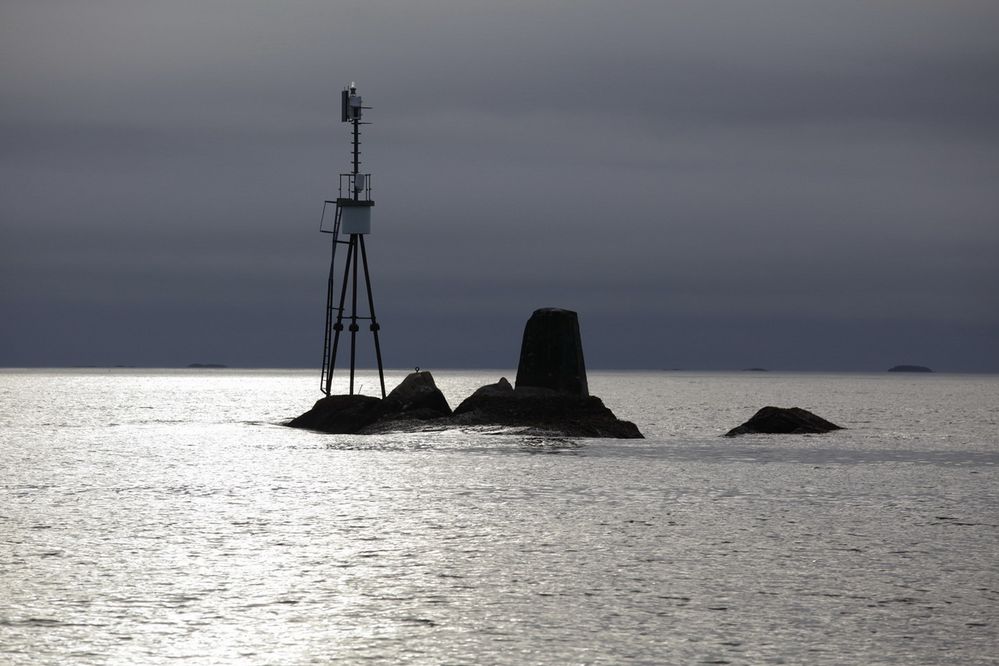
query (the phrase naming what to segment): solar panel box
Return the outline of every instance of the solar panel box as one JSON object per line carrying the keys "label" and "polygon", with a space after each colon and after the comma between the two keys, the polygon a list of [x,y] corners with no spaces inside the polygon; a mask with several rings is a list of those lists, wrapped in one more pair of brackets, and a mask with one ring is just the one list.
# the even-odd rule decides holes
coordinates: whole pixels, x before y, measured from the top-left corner
{"label": "solar panel box", "polygon": [[374,201],[358,201],[346,199],[338,199],[337,204],[340,209],[341,218],[340,223],[340,232],[345,235],[362,234],[371,234],[371,209],[374,205]]}

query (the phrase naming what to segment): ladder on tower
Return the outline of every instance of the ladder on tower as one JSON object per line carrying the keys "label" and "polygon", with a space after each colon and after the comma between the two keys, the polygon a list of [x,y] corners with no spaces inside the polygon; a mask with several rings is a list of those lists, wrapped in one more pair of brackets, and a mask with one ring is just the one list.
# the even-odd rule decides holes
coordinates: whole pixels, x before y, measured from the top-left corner
{"label": "ladder on tower", "polygon": [[[321,391],[328,396],[327,387],[327,380],[330,370],[330,360],[335,312],[339,309],[335,305],[334,291],[335,273],[335,261],[337,245],[346,242],[339,239],[339,233],[341,218],[341,209],[337,205],[335,213],[332,233],[334,242],[332,243],[331,258],[328,283],[323,355],[321,375]],[[324,216],[326,206],[334,202],[326,201],[324,205]]]}

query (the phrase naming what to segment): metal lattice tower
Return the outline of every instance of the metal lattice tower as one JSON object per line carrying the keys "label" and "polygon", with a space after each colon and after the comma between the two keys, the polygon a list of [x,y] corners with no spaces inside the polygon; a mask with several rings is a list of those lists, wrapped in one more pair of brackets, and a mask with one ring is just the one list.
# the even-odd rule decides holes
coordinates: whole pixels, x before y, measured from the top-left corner
{"label": "metal lattice tower", "polygon": [[[362,105],[362,99],[357,93],[355,84],[351,83],[350,87],[341,92],[341,120],[352,125],[352,172],[340,174],[338,198],[324,202],[320,231],[333,234],[328,284],[321,383],[322,393],[331,395],[333,377],[345,319],[349,322],[347,329],[350,335],[349,394],[354,395],[357,333],[360,329],[358,321],[369,321],[369,329],[373,336],[382,398],[386,395],[379,337],[380,327],[376,319],[364,236],[370,234],[372,206],[370,174],[360,174],[360,124],[370,124],[361,121],[363,110],[371,108]],[[335,277],[337,273],[337,245],[347,245],[338,301],[335,298]],[[368,304],[368,316],[358,314],[359,260],[363,271],[363,282]],[[332,228],[328,228],[327,216],[332,204],[334,210]]]}

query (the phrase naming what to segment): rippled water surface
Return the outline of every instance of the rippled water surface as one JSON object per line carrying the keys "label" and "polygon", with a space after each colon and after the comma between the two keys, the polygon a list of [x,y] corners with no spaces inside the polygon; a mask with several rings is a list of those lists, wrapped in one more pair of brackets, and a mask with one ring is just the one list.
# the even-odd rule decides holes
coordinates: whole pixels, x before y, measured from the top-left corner
{"label": "rippled water surface", "polygon": [[[563,440],[462,432],[372,437],[331,436],[289,429],[279,423],[307,409],[318,396],[316,373],[289,371],[4,371],[0,381],[0,663],[306,663],[369,661],[385,663],[997,664],[999,609],[999,377],[989,376],[591,373],[590,386],[619,416],[636,422],[648,440]],[[766,404],[804,407],[849,429],[819,436],[718,437]],[[500,372],[435,372],[452,406]]]}

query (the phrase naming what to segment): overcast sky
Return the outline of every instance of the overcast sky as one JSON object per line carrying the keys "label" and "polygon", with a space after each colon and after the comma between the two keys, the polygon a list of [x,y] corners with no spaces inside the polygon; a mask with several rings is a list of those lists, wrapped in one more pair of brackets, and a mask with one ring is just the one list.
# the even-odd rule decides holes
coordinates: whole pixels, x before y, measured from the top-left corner
{"label": "overcast sky", "polygon": [[373,174],[373,233],[366,241],[386,363],[389,367],[515,367],[524,322],[535,308],[555,305],[579,312],[588,366],[595,368],[882,370],[899,363],[925,364],[941,371],[999,371],[999,4],[993,0],[584,2],[579,0],[387,2],[224,0],[2,0],[0,21],[0,365],[177,365],[212,361],[237,366],[319,366],[330,238],[318,231],[322,201],[336,196],[337,173],[349,171],[349,127],[339,121],[339,91],[353,79],[368,105],[361,168]]}

